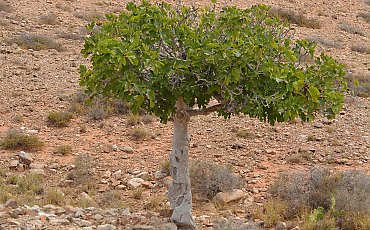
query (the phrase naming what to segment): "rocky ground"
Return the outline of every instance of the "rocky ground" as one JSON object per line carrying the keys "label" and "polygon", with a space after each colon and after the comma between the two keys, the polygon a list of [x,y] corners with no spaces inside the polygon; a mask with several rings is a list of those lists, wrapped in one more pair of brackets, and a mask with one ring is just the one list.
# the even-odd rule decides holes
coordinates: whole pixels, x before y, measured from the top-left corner
{"label": "rocky ground", "polygon": [[[79,78],[78,65],[88,62],[79,54],[85,34],[84,25],[95,16],[100,16],[107,12],[117,12],[123,8],[126,1],[71,0],[67,1],[7,0],[0,3],[0,136],[4,137],[9,129],[14,128],[36,135],[44,142],[44,147],[37,151],[21,151],[0,150],[0,164],[5,180],[0,183],[4,183],[15,175],[23,177],[31,172],[44,175],[42,186],[45,193],[51,189],[56,189],[69,199],[89,201],[99,208],[84,207],[79,209],[76,203],[64,201],[59,205],[46,205],[43,195],[39,194],[25,202],[12,198],[0,206],[0,229],[177,229],[168,220],[168,206],[165,196],[170,179],[161,169],[161,164],[167,157],[171,149],[172,123],[164,124],[153,118],[141,119],[135,126],[130,125],[133,117],[113,115],[98,121],[91,119],[91,115],[75,115],[67,127],[59,128],[48,125],[47,116],[51,111],[68,111],[73,103],[72,96],[80,89],[78,85]],[[220,164],[229,164],[246,182],[236,197],[237,201],[222,208],[214,206],[212,202],[200,199],[194,202],[194,214],[201,229],[223,229],[228,224],[243,226],[236,220],[249,218],[250,207],[263,203],[269,197],[267,190],[280,171],[307,170],[316,166],[324,166],[334,170],[362,169],[370,173],[370,124],[369,99],[348,95],[343,109],[336,119],[331,121],[319,117],[315,122],[308,124],[297,122],[272,126],[244,116],[224,120],[215,114],[192,119],[190,127],[192,160],[211,160]],[[358,14],[370,11],[370,6],[361,0],[351,1],[324,1],[284,0],[277,3],[273,1],[262,1],[280,8],[293,10],[320,21],[321,29],[315,29],[293,26],[296,30],[295,36],[301,38],[322,39],[318,50],[325,50],[347,66],[348,72],[356,76],[369,76],[369,54],[356,51],[353,46],[369,47],[369,24]],[[25,49],[15,43],[17,35],[36,34],[46,36],[56,43],[54,49],[39,50]],[[92,189],[77,185],[68,177],[78,165],[75,160],[80,156],[88,156],[92,163],[86,166],[91,176],[84,179],[93,183]],[[121,204],[104,205],[103,196],[113,192],[119,195]],[[73,153],[65,155],[55,153],[57,146],[70,145]],[[134,139],[131,134],[133,129],[144,130],[147,136],[139,140]],[[234,5],[249,6],[261,1],[227,1]],[[345,23],[362,32],[352,33],[340,28]],[[258,223],[249,223],[245,220],[244,229],[257,229]],[[227,194],[228,199],[234,194]],[[200,1],[193,4],[204,4]]]}

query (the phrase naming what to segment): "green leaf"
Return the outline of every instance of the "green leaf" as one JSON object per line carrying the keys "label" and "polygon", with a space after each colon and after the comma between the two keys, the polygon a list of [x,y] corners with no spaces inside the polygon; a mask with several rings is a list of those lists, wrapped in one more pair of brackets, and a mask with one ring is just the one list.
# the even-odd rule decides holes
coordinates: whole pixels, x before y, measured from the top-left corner
{"label": "green leaf", "polygon": [[312,86],[311,85],[308,89],[308,91],[313,102],[318,103],[318,99],[320,96],[320,92],[316,87]]}

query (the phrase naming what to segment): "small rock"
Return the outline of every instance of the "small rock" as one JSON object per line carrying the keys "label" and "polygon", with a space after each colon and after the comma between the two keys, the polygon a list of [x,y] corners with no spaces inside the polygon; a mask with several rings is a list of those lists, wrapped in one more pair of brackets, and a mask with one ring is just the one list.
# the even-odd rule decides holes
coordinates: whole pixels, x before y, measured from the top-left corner
{"label": "small rock", "polygon": [[112,174],[112,177],[116,180],[120,180],[122,177],[122,171],[120,170],[118,170]]}
{"label": "small rock", "polygon": [[141,178],[134,178],[130,179],[127,183],[128,187],[132,189],[135,189],[140,187],[145,181]]}
{"label": "small rock", "polygon": [[142,172],[138,174],[137,177],[142,179],[146,181],[149,181],[150,180],[150,176],[148,172]]}
{"label": "small rock", "polygon": [[253,187],[252,192],[256,194],[260,192],[259,191],[258,188],[254,188]]}
{"label": "small rock", "polygon": [[82,209],[78,208],[74,214],[74,217],[77,218],[83,218],[84,214]]}
{"label": "small rock", "polygon": [[30,154],[23,151],[22,151],[18,153],[17,154],[18,158],[19,156],[20,161],[26,163],[24,164],[30,165],[33,161],[33,159]]}
{"label": "small rock", "polygon": [[292,230],[301,230],[299,226],[297,226],[291,229]]}
{"label": "small rock", "polygon": [[156,171],[154,174],[154,176],[156,180],[160,180],[166,177],[167,175],[168,174],[162,171]]}
{"label": "small rock", "polygon": [[123,152],[129,153],[133,153],[134,151],[134,149],[133,148],[128,146],[124,146],[122,149]]}
{"label": "small rock", "polygon": [[155,228],[153,226],[145,225],[136,225],[131,228],[134,230],[151,230]]}
{"label": "small rock", "polygon": [[113,151],[118,151],[119,149],[117,145],[114,144],[111,146]]}
{"label": "small rock", "polygon": [[177,224],[171,223],[167,223],[162,225],[158,228],[161,230],[176,230],[178,229],[176,225]]}
{"label": "small rock", "polygon": [[102,176],[102,178],[103,178],[107,179],[111,177],[112,174],[111,171],[108,170],[107,172],[106,170]]}
{"label": "small rock", "polygon": [[118,185],[114,188],[117,190],[123,190],[127,187],[124,185]]}
{"label": "small rock", "polygon": [[116,228],[114,225],[110,224],[106,224],[102,225],[98,225],[96,229],[97,230],[115,230]]}
{"label": "small rock", "polygon": [[8,199],[10,200],[7,200],[4,204],[5,209],[7,207],[11,207],[12,209],[16,209],[18,206],[17,202],[13,199]]}
{"label": "small rock", "polygon": [[235,190],[227,192],[221,192],[217,193],[215,197],[213,198],[215,203],[222,205],[224,205],[230,202],[239,200],[245,197],[245,193],[242,190],[236,189]]}
{"label": "small rock", "polygon": [[333,120],[329,120],[328,118],[324,117],[322,123],[328,125],[332,124],[333,122]]}
{"label": "small rock", "polygon": [[95,202],[93,200],[86,192],[82,192],[79,196],[79,200],[80,199],[87,201],[89,203]]}
{"label": "small rock", "polygon": [[13,170],[17,169],[18,163],[19,165],[19,161],[17,160],[12,160],[10,163],[10,169]]}
{"label": "small rock", "polygon": [[277,151],[273,149],[267,149],[264,151],[268,154],[274,155],[277,154]]}
{"label": "small rock", "polygon": [[43,169],[45,167],[44,164],[31,163],[30,166],[29,164],[30,169]]}

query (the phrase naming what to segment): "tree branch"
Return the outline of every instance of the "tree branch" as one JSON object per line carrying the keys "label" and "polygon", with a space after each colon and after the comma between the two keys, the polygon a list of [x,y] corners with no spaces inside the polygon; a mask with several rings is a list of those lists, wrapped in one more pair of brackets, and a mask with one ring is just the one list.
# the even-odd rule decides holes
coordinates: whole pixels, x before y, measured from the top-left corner
{"label": "tree branch", "polygon": [[216,111],[221,108],[226,104],[222,103],[219,103],[221,104],[218,104],[208,107],[204,109],[191,109],[187,110],[187,112],[190,116],[205,115],[209,115],[211,113]]}

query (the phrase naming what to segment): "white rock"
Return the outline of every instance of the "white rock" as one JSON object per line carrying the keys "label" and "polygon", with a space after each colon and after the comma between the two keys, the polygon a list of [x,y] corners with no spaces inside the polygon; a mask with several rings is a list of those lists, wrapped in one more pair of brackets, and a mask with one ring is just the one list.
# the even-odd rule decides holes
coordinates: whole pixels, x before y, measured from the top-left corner
{"label": "white rock", "polygon": [[227,192],[221,192],[217,193],[215,197],[214,198],[214,202],[218,204],[223,205],[227,204],[227,203],[239,200],[245,197],[245,195],[244,191],[237,189],[235,189],[235,190]]}
{"label": "white rock", "polygon": [[96,230],[115,230],[116,228],[114,225],[110,224],[103,224],[105,225],[101,225],[97,226]]}
{"label": "white rock", "polygon": [[154,174],[154,176],[156,180],[160,180],[166,177],[167,175],[168,174],[162,171],[156,171]]}
{"label": "white rock", "polygon": [[135,189],[140,187],[145,181],[141,178],[134,178],[130,179],[127,183],[128,187],[132,189]]}
{"label": "white rock", "polygon": [[148,172],[142,172],[137,175],[138,178],[142,178],[143,180],[148,181],[150,180],[150,176]]}

